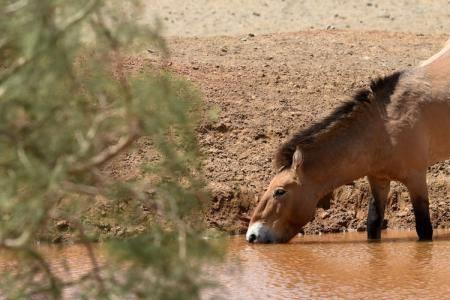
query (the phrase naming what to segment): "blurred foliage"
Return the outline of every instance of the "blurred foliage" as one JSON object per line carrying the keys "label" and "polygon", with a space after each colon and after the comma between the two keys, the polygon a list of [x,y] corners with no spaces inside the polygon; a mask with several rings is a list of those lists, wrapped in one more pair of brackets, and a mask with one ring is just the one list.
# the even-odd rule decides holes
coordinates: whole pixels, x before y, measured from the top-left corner
{"label": "blurred foliage", "polygon": [[[142,26],[135,21],[143,8],[139,1],[65,0],[0,0],[0,136],[0,248],[13,254],[15,264],[6,272],[0,271],[0,298],[22,299],[34,296],[59,299],[63,297],[65,288],[71,288],[79,298],[133,299],[137,298],[163,299],[198,298],[204,280],[200,275],[202,262],[217,255],[219,247],[202,239],[202,226],[197,213],[205,200],[195,128],[199,112],[199,98],[195,90],[183,81],[162,70],[168,53],[164,40],[158,35],[159,29]],[[61,276],[36,246],[37,241],[52,230],[66,230],[84,244],[92,266],[90,272],[76,278]],[[141,174],[125,181],[107,170],[117,156],[130,149],[143,138],[154,160],[139,162]],[[129,238],[108,240],[108,259],[98,259],[98,252],[90,242],[99,236],[94,229],[104,213],[98,204],[108,208],[108,217],[114,219],[116,235]],[[131,51],[137,51],[150,44],[160,52],[161,64],[133,70]],[[137,230],[128,230],[131,224]]]}

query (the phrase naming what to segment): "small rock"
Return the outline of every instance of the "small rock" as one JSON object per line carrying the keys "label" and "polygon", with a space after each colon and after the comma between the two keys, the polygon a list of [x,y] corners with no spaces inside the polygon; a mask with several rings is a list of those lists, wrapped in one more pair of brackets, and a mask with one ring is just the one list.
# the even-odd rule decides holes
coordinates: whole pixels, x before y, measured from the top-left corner
{"label": "small rock", "polygon": [[57,236],[52,239],[52,243],[58,244],[63,242],[63,237],[59,235],[60,236]]}
{"label": "small rock", "polygon": [[275,83],[279,83],[281,78],[278,74],[275,79]]}
{"label": "small rock", "polygon": [[102,222],[97,225],[97,226],[104,231],[110,231],[112,229],[110,224],[103,222]]}
{"label": "small rock", "polygon": [[220,123],[220,124],[214,127],[214,131],[215,130],[219,132],[224,133],[228,131],[229,129],[227,125],[223,123]]}
{"label": "small rock", "polygon": [[325,219],[329,217],[330,215],[330,213],[326,211],[325,211],[320,214],[320,218]]}
{"label": "small rock", "polygon": [[195,70],[199,70],[199,67],[197,66],[193,66],[192,69]]}
{"label": "small rock", "polygon": [[57,229],[61,231],[63,230],[67,230],[69,227],[69,222],[66,220],[61,220],[56,223],[56,225]]}
{"label": "small rock", "polygon": [[332,25],[328,25],[326,28],[326,30],[334,30],[335,28],[336,27]]}
{"label": "small rock", "polygon": [[249,32],[248,37],[252,38],[256,36],[254,35],[256,34],[250,33]]}
{"label": "small rock", "polygon": [[259,17],[261,16],[261,14],[257,12],[253,12],[253,15]]}
{"label": "small rock", "polygon": [[398,213],[397,216],[399,217],[403,217],[407,216],[408,212],[406,211],[402,211]]}
{"label": "small rock", "polygon": [[269,137],[264,133],[257,133],[254,137],[255,140],[263,139],[267,139]]}
{"label": "small rock", "polygon": [[357,232],[362,232],[366,230],[366,228],[365,224],[361,223],[360,225],[359,223],[356,229]]}

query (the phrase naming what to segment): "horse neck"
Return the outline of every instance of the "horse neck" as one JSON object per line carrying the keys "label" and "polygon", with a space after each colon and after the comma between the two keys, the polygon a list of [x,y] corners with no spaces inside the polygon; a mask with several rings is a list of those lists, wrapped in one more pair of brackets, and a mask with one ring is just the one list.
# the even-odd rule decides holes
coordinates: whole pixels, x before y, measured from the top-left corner
{"label": "horse neck", "polygon": [[305,171],[317,185],[319,190],[319,197],[342,185],[349,183],[368,174],[376,162],[375,156],[382,148],[384,136],[381,124],[381,120],[378,116],[368,113],[362,115],[346,124],[340,126],[327,136],[311,146],[305,154]]}

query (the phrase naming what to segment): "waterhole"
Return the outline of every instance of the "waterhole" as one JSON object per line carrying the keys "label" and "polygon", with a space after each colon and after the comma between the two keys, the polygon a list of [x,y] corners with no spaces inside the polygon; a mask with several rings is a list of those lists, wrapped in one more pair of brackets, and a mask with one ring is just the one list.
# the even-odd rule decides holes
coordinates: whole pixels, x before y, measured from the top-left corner
{"label": "waterhole", "polygon": [[316,298],[329,299],[360,299],[447,298],[450,293],[450,231],[438,231],[433,242],[418,242],[415,231],[388,231],[383,233],[381,242],[367,242],[365,233],[355,233],[332,234],[297,237],[288,244],[261,245],[247,244],[244,237],[234,237],[229,240],[226,263],[211,268],[213,273],[222,285],[222,290],[205,292],[205,299],[217,299],[218,296],[224,299],[304,299]]}
{"label": "waterhole", "polygon": [[[205,289],[202,293],[202,299],[309,299],[313,298],[364,299],[380,298],[385,299],[428,298],[447,298],[450,293],[450,231],[436,231],[434,242],[417,242],[415,231],[387,231],[382,234],[381,242],[367,242],[365,233],[345,233],[295,237],[289,244],[248,244],[243,236],[230,237],[226,243],[226,256],[223,261],[212,263],[204,268],[207,277],[218,283],[217,287]],[[44,246],[39,249],[50,260],[52,267],[61,273],[70,268],[70,276],[81,276],[91,269],[91,261],[84,246],[49,247]],[[9,256],[0,254],[0,268],[4,271],[8,269]],[[101,244],[94,247],[101,263],[105,263],[106,259]],[[72,290],[65,293],[66,299],[71,299],[76,292]]]}

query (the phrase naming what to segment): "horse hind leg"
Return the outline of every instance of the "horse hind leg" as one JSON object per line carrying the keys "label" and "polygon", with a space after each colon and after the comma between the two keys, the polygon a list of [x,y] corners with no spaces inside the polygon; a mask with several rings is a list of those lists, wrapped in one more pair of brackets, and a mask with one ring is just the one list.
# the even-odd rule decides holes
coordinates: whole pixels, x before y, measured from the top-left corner
{"label": "horse hind leg", "polygon": [[429,208],[429,204],[428,191],[426,181],[426,171],[419,173],[412,176],[404,183],[408,189],[413,207],[415,217],[416,227],[416,231],[418,235],[420,241],[427,241],[432,240],[433,230],[430,218]]}
{"label": "horse hind leg", "polygon": [[390,180],[376,178],[369,176],[368,178],[371,190],[372,196],[369,202],[369,207],[367,221],[367,234],[369,240],[379,240],[381,237],[381,231],[384,219],[385,208],[390,187]]}

